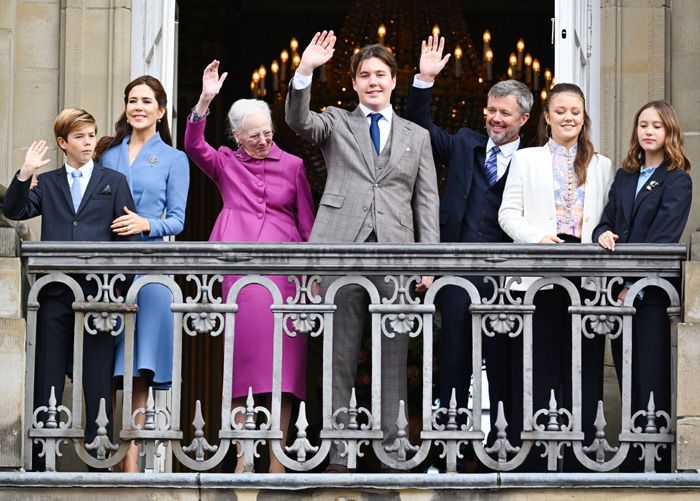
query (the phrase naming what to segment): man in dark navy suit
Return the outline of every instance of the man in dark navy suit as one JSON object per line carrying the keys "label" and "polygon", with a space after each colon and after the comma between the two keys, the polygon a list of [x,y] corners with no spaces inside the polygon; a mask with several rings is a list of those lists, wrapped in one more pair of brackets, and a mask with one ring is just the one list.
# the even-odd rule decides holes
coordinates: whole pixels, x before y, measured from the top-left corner
{"label": "man in dark navy suit", "polygon": [[[440,205],[440,230],[442,242],[512,242],[498,224],[498,214],[511,156],[520,146],[519,130],[528,120],[534,97],[525,85],[515,80],[501,81],[489,90],[485,123],[488,137],[467,128],[462,128],[455,134],[451,134],[432,123],[430,110],[433,81],[449,60],[450,54],[443,56],[444,38],[430,37],[421,46],[420,73],[416,75],[409,91],[407,106],[407,118],[429,130],[436,163],[448,165],[447,181]],[[448,405],[452,389],[455,388],[458,407],[467,407],[469,385],[472,372],[472,345],[471,316],[469,312],[470,298],[464,289],[448,285],[437,295],[441,316],[439,375],[439,395],[442,407]],[[489,386],[492,430],[490,444],[494,436],[497,402],[503,401],[507,421],[511,422],[510,409],[510,380],[521,375],[510,373],[507,338],[498,335],[494,337],[483,336],[483,347]],[[470,277],[483,298],[490,298],[494,292],[492,285],[484,283],[482,277]]]}
{"label": "man in dark navy suit", "polygon": [[[9,219],[22,220],[42,215],[41,240],[46,241],[105,241],[135,239],[116,236],[110,227],[114,219],[122,215],[125,207],[135,211],[135,206],[125,177],[116,171],[93,164],[92,157],[96,142],[96,120],[86,111],[78,109],[66,109],[55,119],[54,128],[57,143],[67,156],[65,166],[39,175],[37,186],[31,187],[33,176],[39,168],[49,163],[44,157],[48,150],[47,141],[36,141],[29,147],[22,167],[12,181],[5,195],[4,212]],[[65,285],[54,283],[44,287],[39,295],[39,300],[34,387],[34,408],[48,404],[51,387],[55,388],[57,401],[61,403],[66,370],[72,371],[73,336],[74,330],[73,294]],[[83,379],[86,410],[86,444],[92,442],[98,432],[96,422],[100,398],[104,398],[109,422],[108,433],[111,438],[112,412],[112,385],[114,353],[114,339],[108,332],[94,335],[84,335]],[[87,282],[81,277],[76,277],[86,295],[97,293],[95,282]],[[43,470],[43,458],[39,458],[34,450],[33,469]]]}

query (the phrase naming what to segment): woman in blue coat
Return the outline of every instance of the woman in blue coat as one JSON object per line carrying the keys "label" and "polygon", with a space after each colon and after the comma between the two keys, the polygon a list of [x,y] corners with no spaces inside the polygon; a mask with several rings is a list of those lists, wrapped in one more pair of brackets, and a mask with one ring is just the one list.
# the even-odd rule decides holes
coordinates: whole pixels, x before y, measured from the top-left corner
{"label": "woman in blue coat", "polygon": [[[165,237],[177,235],[183,230],[189,182],[189,163],[186,155],[173,147],[166,116],[167,96],[161,84],[156,78],[146,75],[136,79],[127,85],[124,92],[125,110],[115,126],[116,136],[102,138],[96,149],[96,158],[103,165],[123,173],[127,178],[138,211],[132,212],[125,208],[125,214],[114,221],[111,228],[120,236],[139,234],[144,241],[163,241]],[[146,407],[148,388],[165,389],[170,388],[172,376],[173,316],[170,309],[172,294],[165,286],[150,283],[140,290],[137,300],[139,308],[136,321],[134,356],[133,409]],[[123,463],[123,472],[138,472],[138,449],[133,442]],[[124,371],[124,340],[122,336],[117,345],[114,376],[122,378]]]}
{"label": "woman in blue coat", "polygon": [[[689,173],[690,163],[684,152],[682,134],[675,111],[669,104],[661,101],[653,101],[643,106],[636,114],[630,147],[622,169],[617,171],[601,221],[593,233],[593,239],[606,249],[614,251],[616,243],[678,243],[687,221],[692,200],[692,185]],[[631,413],[646,409],[652,391],[657,409],[671,414],[671,368],[670,325],[666,310],[669,304],[667,294],[659,288],[647,287],[634,300],[635,313],[632,324],[632,380]],[[643,471],[644,464],[636,450],[630,449],[626,460],[621,466],[621,471]],[[611,342],[619,384],[622,380],[622,336]],[[670,471],[670,448],[660,451],[661,460],[656,466],[656,471]],[[632,282],[627,281],[616,294],[623,303]],[[636,424],[643,426],[647,423],[639,420]],[[659,427],[671,424],[658,422]]]}

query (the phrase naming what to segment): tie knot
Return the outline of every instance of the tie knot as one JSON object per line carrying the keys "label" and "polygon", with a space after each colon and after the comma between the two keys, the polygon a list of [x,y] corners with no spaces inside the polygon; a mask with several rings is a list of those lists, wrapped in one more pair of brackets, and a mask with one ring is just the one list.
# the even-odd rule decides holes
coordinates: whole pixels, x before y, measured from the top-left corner
{"label": "tie knot", "polygon": [[498,155],[496,154],[500,153],[500,148],[498,146],[494,146],[492,149],[492,155]]}
{"label": "tie knot", "polygon": [[79,170],[73,170],[71,173],[71,175],[74,179],[80,177],[82,177],[82,172]]}
{"label": "tie knot", "polygon": [[384,116],[380,113],[370,113],[369,116],[371,119],[372,123],[376,123]]}

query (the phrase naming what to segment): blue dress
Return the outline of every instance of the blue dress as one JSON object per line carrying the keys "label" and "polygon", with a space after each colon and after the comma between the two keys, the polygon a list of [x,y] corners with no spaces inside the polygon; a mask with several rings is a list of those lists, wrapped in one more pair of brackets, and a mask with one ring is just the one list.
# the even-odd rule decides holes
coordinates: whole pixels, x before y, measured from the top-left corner
{"label": "blue dress", "polygon": [[[183,230],[189,183],[189,162],[185,153],[164,143],[157,132],[142,148],[132,165],[129,164],[128,147],[130,136],[126,136],[120,145],[110,148],[101,157],[101,164],[125,174],[132,193],[138,214],[149,220],[151,229],[149,234],[141,233],[143,241],[163,241],[163,237],[178,234]],[[149,284],[140,290],[137,299],[139,309],[136,319],[134,358],[134,376],[152,376],[152,386],[156,389],[170,388],[172,377],[173,316],[170,308],[172,297],[169,289],[159,284]],[[124,376],[124,339],[123,334],[117,341],[114,376]]]}

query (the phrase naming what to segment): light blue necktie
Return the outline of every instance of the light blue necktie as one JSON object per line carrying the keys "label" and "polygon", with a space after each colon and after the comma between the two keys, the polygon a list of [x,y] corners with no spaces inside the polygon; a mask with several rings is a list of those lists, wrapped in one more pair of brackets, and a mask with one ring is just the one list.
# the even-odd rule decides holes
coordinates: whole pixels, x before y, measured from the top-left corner
{"label": "light blue necktie", "polygon": [[496,183],[498,179],[497,166],[497,157],[500,150],[498,146],[494,146],[491,151],[489,157],[484,165],[488,181],[490,186],[492,186]]}
{"label": "light blue necktie", "polygon": [[369,116],[371,120],[370,129],[370,136],[372,140],[376,153],[379,154],[380,152],[380,133],[378,125],[378,121],[382,118],[382,114],[378,113],[370,113]]}
{"label": "light blue necktie", "polygon": [[71,196],[75,212],[77,212],[81,202],[82,196],[81,188],[80,183],[80,177],[82,177],[82,172],[79,170],[72,170],[71,174],[73,181],[71,188]]}

